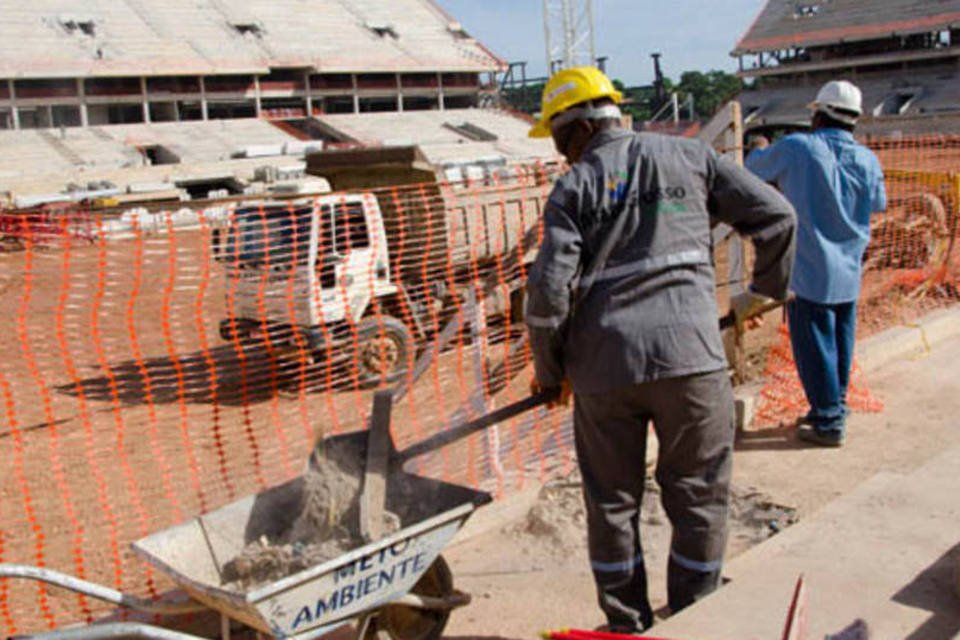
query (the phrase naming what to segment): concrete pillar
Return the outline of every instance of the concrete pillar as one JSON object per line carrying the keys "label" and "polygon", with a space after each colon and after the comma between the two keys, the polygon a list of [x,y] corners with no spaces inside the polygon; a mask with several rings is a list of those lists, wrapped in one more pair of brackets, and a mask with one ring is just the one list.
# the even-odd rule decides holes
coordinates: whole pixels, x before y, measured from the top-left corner
{"label": "concrete pillar", "polygon": [[151,123],[149,107],[149,100],[147,90],[147,82],[146,77],[142,76],[140,78],[141,92],[142,98],[143,118],[145,123]]}
{"label": "concrete pillar", "polygon": [[403,112],[403,91],[402,86],[401,75],[399,74],[395,74],[396,86],[397,93],[396,106],[396,110],[399,112]]}
{"label": "concrete pillar", "polygon": [[438,103],[440,112],[445,110],[445,99],[443,83],[443,76],[442,72],[437,72],[438,92]]}
{"label": "concrete pillar", "polygon": [[20,122],[17,104],[14,80],[10,79],[7,81],[11,104],[11,111],[13,128],[16,130],[20,130]]}
{"label": "concrete pillar", "polygon": [[262,109],[261,104],[261,91],[259,77],[260,76],[254,75],[255,95],[255,117],[260,118]]}
{"label": "concrete pillar", "polygon": [[208,108],[205,89],[205,79],[203,76],[199,76],[200,91],[201,97],[201,106],[202,120],[207,122],[208,118]]}
{"label": "concrete pillar", "polygon": [[79,103],[81,126],[84,127],[89,127],[89,118],[88,107],[86,102],[85,87],[85,83],[83,78],[76,78],[77,92]]}
{"label": "concrete pillar", "polygon": [[353,110],[355,114],[360,112],[359,105],[359,99],[357,83],[357,78],[356,74],[351,74],[352,83],[353,91]]}
{"label": "concrete pillar", "polygon": [[305,99],[307,113],[307,117],[311,117],[313,114],[313,110],[312,95],[310,81],[310,74],[309,70],[304,70],[304,77]]}

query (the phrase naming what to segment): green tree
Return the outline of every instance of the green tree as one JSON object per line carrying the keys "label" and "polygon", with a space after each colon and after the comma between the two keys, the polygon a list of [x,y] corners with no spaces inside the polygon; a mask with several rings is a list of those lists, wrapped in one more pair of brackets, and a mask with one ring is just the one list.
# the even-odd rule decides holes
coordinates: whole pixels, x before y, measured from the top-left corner
{"label": "green tree", "polygon": [[531,115],[538,113],[541,106],[541,98],[545,84],[544,82],[528,83],[525,87],[515,87],[505,89],[502,96],[507,103],[513,108]]}
{"label": "green tree", "polygon": [[[650,85],[630,87],[623,87],[623,83],[614,80],[614,86],[623,92],[624,102],[621,106],[623,112],[632,116],[635,122],[641,122],[651,119],[658,107],[656,103],[656,93],[654,87]],[[673,84],[668,77],[664,79],[665,90],[667,94],[674,90]]]}
{"label": "green tree", "polygon": [[[697,116],[704,119],[711,117],[718,109],[744,89],[744,82],[735,75],[717,70],[712,70],[707,72],[687,71],[681,75],[680,82],[676,84],[669,78],[664,77],[664,88],[667,96],[674,92],[678,92],[681,103],[692,95]],[[621,106],[623,112],[632,116],[635,122],[642,122],[651,119],[661,105],[657,104],[654,86],[649,85],[628,87],[619,79],[612,79],[613,86],[624,94],[624,102]],[[531,114],[538,112],[540,107],[540,98],[544,85],[543,81],[529,84],[524,88],[510,88],[504,91],[503,97],[515,108]]]}
{"label": "green tree", "polygon": [[697,71],[688,71],[683,73],[676,88],[682,102],[692,95],[697,114],[702,118],[709,118],[723,105],[743,90],[744,86],[743,81],[735,75],[718,70],[712,70],[705,73]]}

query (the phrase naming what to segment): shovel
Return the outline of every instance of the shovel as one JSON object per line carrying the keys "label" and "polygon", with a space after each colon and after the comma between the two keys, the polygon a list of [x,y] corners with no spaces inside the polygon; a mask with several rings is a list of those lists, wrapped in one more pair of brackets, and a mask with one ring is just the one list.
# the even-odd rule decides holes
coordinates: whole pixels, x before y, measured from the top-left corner
{"label": "shovel", "polygon": [[[359,519],[358,532],[367,542],[383,537],[387,478],[411,459],[438,449],[498,423],[550,402],[558,397],[560,389],[554,388],[541,391],[524,399],[502,407],[480,417],[397,451],[390,432],[391,409],[397,392],[390,389],[381,389],[374,393],[370,426],[368,430],[324,439],[320,449],[328,459],[340,461],[355,461],[362,470],[361,487],[356,515],[348,519]],[[732,311],[719,319],[719,328],[723,330],[732,327],[736,322]],[[775,301],[762,311],[767,311],[783,304]]]}
{"label": "shovel", "polygon": [[[358,517],[358,532],[365,541],[372,541],[383,537],[385,525],[384,513],[387,490],[387,478],[413,458],[441,448],[498,423],[509,419],[556,399],[559,393],[558,389],[545,390],[411,445],[398,451],[390,434],[390,419],[394,395],[392,389],[381,389],[374,393],[369,430],[326,438],[315,453],[338,462],[354,461],[361,463],[344,465],[344,472],[352,475],[358,467],[362,469],[361,488],[356,515],[347,515],[348,521]],[[317,464],[312,455],[311,466]]]}

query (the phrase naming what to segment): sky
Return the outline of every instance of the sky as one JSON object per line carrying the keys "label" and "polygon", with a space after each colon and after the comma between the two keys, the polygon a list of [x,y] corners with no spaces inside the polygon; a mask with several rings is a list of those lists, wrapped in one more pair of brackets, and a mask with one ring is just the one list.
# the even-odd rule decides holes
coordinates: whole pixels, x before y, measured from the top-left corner
{"label": "sky", "polygon": [[[607,74],[631,86],[651,83],[654,77],[651,53],[661,52],[661,67],[665,76],[677,81],[683,71],[705,71],[717,69],[735,73],[738,63],[729,53],[765,4],[767,0],[594,0],[595,48],[597,56],[607,56]],[[546,71],[542,0],[435,0],[441,7],[459,21],[467,32],[508,62],[527,61],[527,77],[544,76]]]}

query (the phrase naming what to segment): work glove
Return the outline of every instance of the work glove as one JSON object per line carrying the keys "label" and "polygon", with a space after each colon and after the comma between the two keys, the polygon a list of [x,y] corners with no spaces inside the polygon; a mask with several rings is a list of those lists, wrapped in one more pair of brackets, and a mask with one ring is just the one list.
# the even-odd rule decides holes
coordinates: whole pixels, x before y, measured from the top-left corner
{"label": "work glove", "polygon": [[[551,408],[559,406],[569,406],[572,395],[572,388],[568,378],[564,378],[559,386],[557,398],[546,403],[546,407]],[[532,396],[547,388],[541,385],[535,377],[530,381],[530,390]]]}
{"label": "work glove", "polygon": [[733,296],[730,301],[730,308],[734,316],[736,326],[738,331],[742,331],[746,321],[775,307],[779,303],[775,299],[752,291],[749,289]]}

